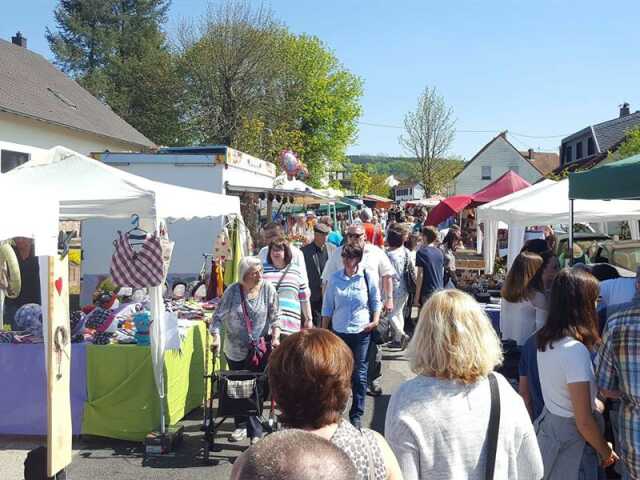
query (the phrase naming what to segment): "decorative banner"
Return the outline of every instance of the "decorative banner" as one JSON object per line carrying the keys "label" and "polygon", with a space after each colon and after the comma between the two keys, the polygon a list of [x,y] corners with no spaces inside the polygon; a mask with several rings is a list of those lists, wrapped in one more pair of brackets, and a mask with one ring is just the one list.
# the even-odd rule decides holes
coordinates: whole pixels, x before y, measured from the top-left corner
{"label": "decorative banner", "polygon": [[71,353],[69,313],[68,255],[61,259],[57,256],[49,257],[47,335],[47,348],[46,353],[48,361],[47,384],[48,426],[47,457],[47,476],[52,477],[72,462],[72,432],[70,390],[70,369]]}

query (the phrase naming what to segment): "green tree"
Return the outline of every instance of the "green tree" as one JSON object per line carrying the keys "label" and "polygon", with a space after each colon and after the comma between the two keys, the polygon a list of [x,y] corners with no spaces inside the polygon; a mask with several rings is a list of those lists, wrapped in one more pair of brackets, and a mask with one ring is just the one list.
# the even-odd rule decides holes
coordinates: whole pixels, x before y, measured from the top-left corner
{"label": "green tree", "polygon": [[624,140],[615,152],[610,152],[607,161],[617,161],[635,155],[640,154],[640,127],[627,131]]}
{"label": "green tree", "polygon": [[55,63],[99,99],[107,104],[124,119],[156,143],[173,145],[181,143],[180,110],[182,87],[175,60],[168,47],[165,35],[161,28],[165,21],[170,0],[60,0],[54,12],[57,28],[56,32],[46,29],[46,38],[55,57]]}
{"label": "green tree", "polygon": [[295,151],[310,170],[309,184],[319,185],[327,166],[344,158],[347,146],[355,139],[358,118],[361,112],[359,101],[362,94],[362,82],[342,66],[333,54],[315,37],[291,34],[264,6],[252,7],[248,2],[227,2],[210,9],[199,26],[183,25],[180,34],[180,45],[190,107],[187,116],[195,142],[224,143],[273,162],[282,149],[289,148]]}
{"label": "green tree", "polygon": [[346,70],[318,38],[303,35],[299,36],[289,34],[285,49],[285,56],[290,72],[288,76],[291,87],[291,93],[283,104],[285,110],[291,106],[296,114],[293,118],[293,125],[302,132],[304,147],[302,158],[309,168],[311,182],[317,184],[324,175],[327,166],[337,164],[345,159],[346,148],[355,140],[357,129],[357,120],[361,114],[360,99],[362,95],[362,81]]}
{"label": "green tree", "polygon": [[368,194],[371,188],[373,180],[371,176],[364,167],[358,165],[353,168],[351,177],[352,189],[355,194],[360,196]]}
{"label": "green tree", "polygon": [[367,193],[389,198],[391,193],[391,188],[387,185],[386,180],[387,176],[379,174],[371,174],[371,185]]}

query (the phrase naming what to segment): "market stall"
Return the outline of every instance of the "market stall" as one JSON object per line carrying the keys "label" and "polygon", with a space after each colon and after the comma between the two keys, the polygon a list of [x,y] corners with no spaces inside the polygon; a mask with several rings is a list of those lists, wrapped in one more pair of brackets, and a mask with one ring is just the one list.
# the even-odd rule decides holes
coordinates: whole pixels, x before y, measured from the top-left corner
{"label": "market stall", "polygon": [[[546,180],[511,195],[478,207],[478,221],[485,224],[485,240],[484,255],[486,272],[492,272],[495,258],[497,235],[497,221],[503,221],[509,225],[509,265],[524,243],[524,231],[527,226],[536,225],[565,224],[569,223],[569,210],[566,205],[569,194],[569,180],[556,181]],[[600,200],[576,200],[574,206],[575,221],[586,222],[621,221],[636,220],[640,218],[640,206],[637,202],[625,200],[604,201]]]}
{"label": "market stall", "polygon": [[369,194],[362,197],[363,202],[370,208],[387,209],[391,208],[392,204],[393,204],[393,200],[380,196],[372,194]]}
{"label": "market stall", "polygon": [[444,199],[430,211],[427,217],[426,225],[437,226],[449,218],[463,211],[466,207],[470,205],[473,200],[472,196],[466,195],[456,195]]}
{"label": "market stall", "polygon": [[[2,176],[4,181],[17,185],[29,185],[39,192],[43,198],[60,199],[60,217],[64,219],[81,220],[92,218],[129,218],[133,212],[140,216],[142,226],[157,234],[169,220],[215,217],[227,215],[239,216],[240,210],[237,198],[156,182],[121,171],[62,147],[33,153],[31,161]],[[92,410],[105,398],[106,392],[122,391],[131,397],[131,392],[124,388],[125,379],[117,379],[117,383],[111,383],[114,377],[106,377],[104,371],[92,366],[101,364],[102,360],[95,362],[93,349],[106,348],[115,350],[114,358],[118,358],[131,367],[130,373],[147,371],[147,386],[154,386],[155,404],[151,400],[139,407],[148,414],[146,425],[164,430],[166,421],[177,421],[180,414],[195,406],[204,367],[202,322],[187,329],[177,347],[187,352],[190,346],[194,354],[180,356],[176,365],[171,367],[172,354],[165,356],[168,339],[167,333],[172,324],[165,312],[159,285],[150,285],[151,346],[145,347],[128,345],[86,346],[87,402],[84,409],[88,416],[83,421],[83,425],[96,425],[98,416],[111,425],[124,415],[117,402],[112,402],[109,409]],[[111,426],[111,432],[92,427],[92,433],[126,439],[132,439],[132,431],[138,438],[142,431],[121,424],[121,429]],[[197,382],[189,382],[181,394],[174,389],[174,375],[184,375],[187,371]],[[16,364],[15,352],[24,345],[6,345],[2,366]],[[78,380],[71,390],[81,395],[83,388],[79,385],[82,369],[79,365],[75,376]],[[28,410],[15,412],[16,418],[29,414]],[[37,374],[24,380],[39,383]],[[170,400],[174,392],[179,399],[175,405]],[[74,432],[78,431],[77,414],[74,418]],[[106,414],[107,410],[114,414],[110,419]],[[142,382],[129,383],[138,387]],[[98,353],[108,355],[108,349]],[[43,319],[46,324],[46,308]],[[105,400],[101,407],[108,406]]]}

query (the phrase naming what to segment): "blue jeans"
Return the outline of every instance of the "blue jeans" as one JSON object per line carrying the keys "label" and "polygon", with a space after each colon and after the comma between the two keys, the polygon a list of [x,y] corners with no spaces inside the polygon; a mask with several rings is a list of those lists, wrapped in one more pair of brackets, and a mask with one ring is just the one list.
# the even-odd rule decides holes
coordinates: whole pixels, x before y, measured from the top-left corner
{"label": "blue jeans", "polygon": [[368,363],[367,354],[371,337],[371,332],[361,332],[356,334],[352,334],[335,332],[347,345],[353,353],[354,361],[352,376],[352,405],[349,414],[350,421],[360,420],[364,412],[367,387]]}
{"label": "blue jeans", "polygon": [[[263,433],[262,425],[257,416],[240,416],[238,417],[234,417],[234,424],[236,429],[242,428],[246,428],[248,437],[251,438],[258,437],[262,437]],[[229,370],[233,371],[246,370],[246,366],[244,361],[234,361],[226,358]]]}

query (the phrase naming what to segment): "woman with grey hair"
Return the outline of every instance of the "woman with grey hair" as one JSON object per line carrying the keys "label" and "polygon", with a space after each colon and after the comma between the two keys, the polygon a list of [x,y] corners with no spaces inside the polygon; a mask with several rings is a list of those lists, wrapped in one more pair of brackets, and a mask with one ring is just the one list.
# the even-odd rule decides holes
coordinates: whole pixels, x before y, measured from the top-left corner
{"label": "woman with grey hair", "polygon": [[[224,327],[225,338],[223,352],[230,370],[245,370],[249,353],[249,345],[252,340],[256,342],[262,337],[270,333],[272,337],[271,345],[275,348],[279,345],[280,330],[278,297],[275,289],[271,283],[263,281],[262,275],[263,271],[261,260],[257,257],[244,257],[239,264],[239,281],[227,288],[215,313],[210,328],[213,350],[218,351],[220,344],[220,326]],[[253,445],[262,437],[262,427],[257,417],[235,417],[235,431],[230,435],[229,440],[235,442],[245,439],[248,435]]]}

